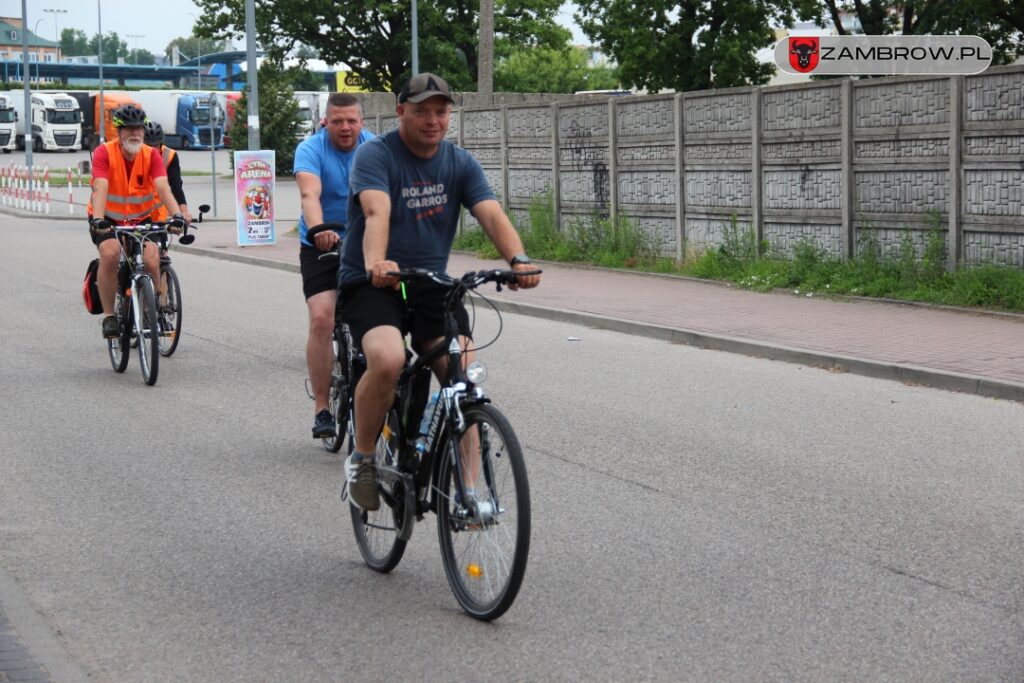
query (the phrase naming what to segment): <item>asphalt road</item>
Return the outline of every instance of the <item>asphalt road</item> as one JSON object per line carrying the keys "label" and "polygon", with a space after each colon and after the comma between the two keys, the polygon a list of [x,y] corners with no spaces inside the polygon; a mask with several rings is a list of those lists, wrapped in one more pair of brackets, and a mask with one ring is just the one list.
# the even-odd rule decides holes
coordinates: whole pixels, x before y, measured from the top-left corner
{"label": "asphalt road", "polygon": [[[339,492],[341,463],[308,437],[313,408],[303,392],[305,315],[298,274],[179,253],[174,257],[187,301],[183,338],[176,356],[162,362],[157,386],[144,387],[135,357],[123,376],[111,371],[97,323],[79,304],[80,277],[93,250],[77,223],[31,224],[0,215],[5,252],[0,264],[0,563],[93,681],[480,680],[1021,680],[1024,676],[1024,559],[1020,494],[1024,486],[1024,406],[510,315],[496,345],[480,354],[491,369],[488,392],[514,423],[526,451],[533,497],[533,545],[523,589],[514,607],[495,624],[479,624],[460,613],[443,575],[432,518],[417,528],[404,560],[391,576],[376,575],[362,565]],[[496,319],[480,310],[477,339],[493,337]]]}

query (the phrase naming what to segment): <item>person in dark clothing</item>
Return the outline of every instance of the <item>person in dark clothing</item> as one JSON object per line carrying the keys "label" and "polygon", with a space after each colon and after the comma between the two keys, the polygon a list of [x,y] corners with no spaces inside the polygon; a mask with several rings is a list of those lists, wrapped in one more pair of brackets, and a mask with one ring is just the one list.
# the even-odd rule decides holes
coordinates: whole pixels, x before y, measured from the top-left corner
{"label": "person in dark clothing", "polygon": [[163,160],[167,173],[167,177],[173,194],[177,203],[177,211],[170,211],[174,213],[180,213],[188,223],[192,223],[192,218],[183,188],[183,182],[178,154],[174,150],[164,145],[164,134],[161,124],[151,121],[147,121],[144,127],[144,142],[159,152]]}

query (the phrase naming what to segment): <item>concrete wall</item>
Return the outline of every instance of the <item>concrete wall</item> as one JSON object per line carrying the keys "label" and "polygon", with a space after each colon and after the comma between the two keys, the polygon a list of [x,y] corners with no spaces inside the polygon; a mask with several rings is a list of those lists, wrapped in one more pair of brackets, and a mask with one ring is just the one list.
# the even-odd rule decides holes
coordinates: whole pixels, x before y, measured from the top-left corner
{"label": "concrete wall", "polygon": [[[477,156],[500,199],[520,222],[532,198],[551,191],[561,226],[582,215],[623,216],[658,237],[665,253],[681,257],[687,249],[699,250],[720,244],[731,218],[771,243],[774,253],[789,254],[798,241],[810,239],[830,254],[848,258],[867,235],[894,252],[908,234],[921,252],[933,217],[938,214],[954,263],[997,263],[1024,267],[1024,66],[1010,66],[967,77],[909,77],[824,81],[773,87],[749,87],[664,95],[599,99],[593,97],[461,106],[453,115],[449,136]],[[379,115],[370,127],[383,132],[397,125],[393,115]]]}

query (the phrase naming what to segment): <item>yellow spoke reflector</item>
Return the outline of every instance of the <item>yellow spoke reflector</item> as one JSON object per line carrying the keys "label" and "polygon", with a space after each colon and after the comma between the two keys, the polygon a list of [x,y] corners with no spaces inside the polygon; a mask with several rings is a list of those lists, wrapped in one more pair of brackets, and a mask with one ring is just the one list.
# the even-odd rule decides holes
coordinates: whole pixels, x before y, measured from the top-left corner
{"label": "yellow spoke reflector", "polygon": [[478,579],[482,577],[483,573],[483,569],[479,565],[475,564],[469,564],[466,570],[468,575],[472,578]]}
{"label": "yellow spoke reflector", "polygon": [[382,435],[384,436],[385,440],[390,441],[392,437],[392,431],[389,426],[385,424],[382,429]]}

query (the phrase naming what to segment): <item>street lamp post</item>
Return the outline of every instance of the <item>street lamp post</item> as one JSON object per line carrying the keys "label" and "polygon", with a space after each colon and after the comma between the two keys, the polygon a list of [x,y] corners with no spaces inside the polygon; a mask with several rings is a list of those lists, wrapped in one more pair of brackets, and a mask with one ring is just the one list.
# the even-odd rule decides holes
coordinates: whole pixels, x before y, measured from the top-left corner
{"label": "street lamp post", "polygon": [[[40,66],[40,61],[41,53],[37,51],[36,55],[37,65],[37,85],[41,85]],[[46,17],[38,19],[34,27],[33,34],[38,37],[38,26]],[[30,68],[29,73],[30,75]]]}
{"label": "street lamp post", "polygon": [[[26,155],[26,165],[31,168],[33,164],[33,142],[31,116],[31,106],[28,67],[28,43],[27,32],[23,29],[27,22],[27,7],[26,0],[22,0],[22,29],[21,33],[22,43],[22,64],[23,68],[22,77],[25,105],[24,110],[26,118],[24,125],[24,147]],[[33,175],[29,174],[29,191],[32,192]]]}
{"label": "street lamp post", "polygon": [[45,13],[53,14],[55,23],[55,30],[56,56],[55,61],[59,62],[60,54],[60,44],[58,20],[60,14],[67,14],[68,10],[64,9],[45,9],[41,10]]}
{"label": "street lamp post", "polygon": [[147,36],[144,34],[126,34],[126,38],[135,38],[134,47],[134,53],[133,64],[137,65],[138,51],[137,42],[139,38],[144,38]]}
{"label": "street lamp post", "polygon": [[105,120],[104,97],[103,66],[102,29],[101,18],[101,0],[97,0],[98,18],[98,49],[99,55],[98,59],[99,75],[99,111],[101,116],[101,120],[98,126],[99,130],[99,144],[105,144]]}

